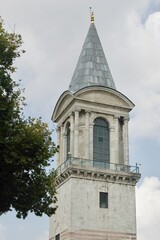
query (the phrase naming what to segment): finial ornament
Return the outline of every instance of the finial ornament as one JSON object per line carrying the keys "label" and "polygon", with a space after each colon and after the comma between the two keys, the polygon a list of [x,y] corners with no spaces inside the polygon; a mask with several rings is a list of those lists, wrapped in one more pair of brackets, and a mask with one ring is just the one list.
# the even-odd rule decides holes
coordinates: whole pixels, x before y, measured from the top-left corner
{"label": "finial ornament", "polygon": [[94,12],[92,12],[92,8],[90,6],[90,15],[91,23],[94,23]]}

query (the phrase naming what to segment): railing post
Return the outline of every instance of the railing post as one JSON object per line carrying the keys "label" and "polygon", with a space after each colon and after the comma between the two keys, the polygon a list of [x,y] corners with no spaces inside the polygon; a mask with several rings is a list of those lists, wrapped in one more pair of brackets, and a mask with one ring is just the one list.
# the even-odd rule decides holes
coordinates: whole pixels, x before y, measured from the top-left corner
{"label": "railing post", "polygon": [[139,173],[139,169],[137,161],[136,164],[136,173]]}

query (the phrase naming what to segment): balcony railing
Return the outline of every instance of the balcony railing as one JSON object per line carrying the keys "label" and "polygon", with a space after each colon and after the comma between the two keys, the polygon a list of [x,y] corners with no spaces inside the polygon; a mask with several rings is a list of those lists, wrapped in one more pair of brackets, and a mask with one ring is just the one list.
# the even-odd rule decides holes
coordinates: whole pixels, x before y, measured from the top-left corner
{"label": "balcony railing", "polygon": [[60,175],[66,169],[71,166],[88,167],[103,169],[107,169],[115,171],[119,171],[129,173],[134,173],[139,174],[139,168],[136,164],[136,166],[132,166],[119,164],[103,162],[95,161],[87,159],[80,158],[76,158],[72,157],[68,159],[65,162],[59,166],[56,171],[57,171],[57,174]]}

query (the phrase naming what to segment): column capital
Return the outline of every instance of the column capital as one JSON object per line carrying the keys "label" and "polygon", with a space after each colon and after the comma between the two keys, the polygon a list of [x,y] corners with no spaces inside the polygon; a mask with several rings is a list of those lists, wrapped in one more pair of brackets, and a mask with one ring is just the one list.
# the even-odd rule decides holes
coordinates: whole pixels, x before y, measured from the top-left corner
{"label": "column capital", "polygon": [[64,124],[62,123],[57,127],[62,128],[64,127]]}
{"label": "column capital", "polygon": [[76,112],[80,112],[81,110],[81,108],[79,107],[75,107],[73,111]]}
{"label": "column capital", "polygon": [[61,129],[59,125],[58,127],[57,125],[56,130],[57,133],[60,132]]}
{"label": "column capital", "polygon": [[69,113],[69,117],[73,117],[74,116],[74,112],[73,111]]}
{"label": "column capital", "polygon": [[120,116],[121,115],[115,114],[114,117],[114,119],[118,119]]}
{"label": "column capital", "polygon": [[129,121],[131,119],[129,118],[131,117],[122,115],[116,114],[114,115],[114,119],[118,119],[123,118],[124,121]]}
{"label": "column capital", "polygon": [[90,109],[86,109],[85,112],[86,114],[90,114],[91,112],[91,110]]}
{"label": "column capital", "polygon": [[130,116],[129,115],[124,117],[124,121],[129,121],[130,120]]}
{"label": "column capital", "polygon": [[113,126],[112,126],[109,128],[110,132],[114,132],[115,131],[115,127]]}
{"label": "column capital", "polygon": [[66,135],[68,134],[64,133],[62,135],[64,138],[68,136]]}

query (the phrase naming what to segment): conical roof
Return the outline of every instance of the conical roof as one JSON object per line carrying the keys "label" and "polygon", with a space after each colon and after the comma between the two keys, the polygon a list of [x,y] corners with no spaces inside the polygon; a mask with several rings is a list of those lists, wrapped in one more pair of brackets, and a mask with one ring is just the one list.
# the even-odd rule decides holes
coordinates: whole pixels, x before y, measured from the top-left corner
{"label": "conical roof", "polygon": [[103,50],[97,31],[94,23],[91,23],[89,30],[82,49],[78,62],[71,81],[69,88],[70,91],[75,92],[76,92],[81,89],[90,86],[95,86],[95,85],[107,87],[111,88],[116,89],[110,70]]}

